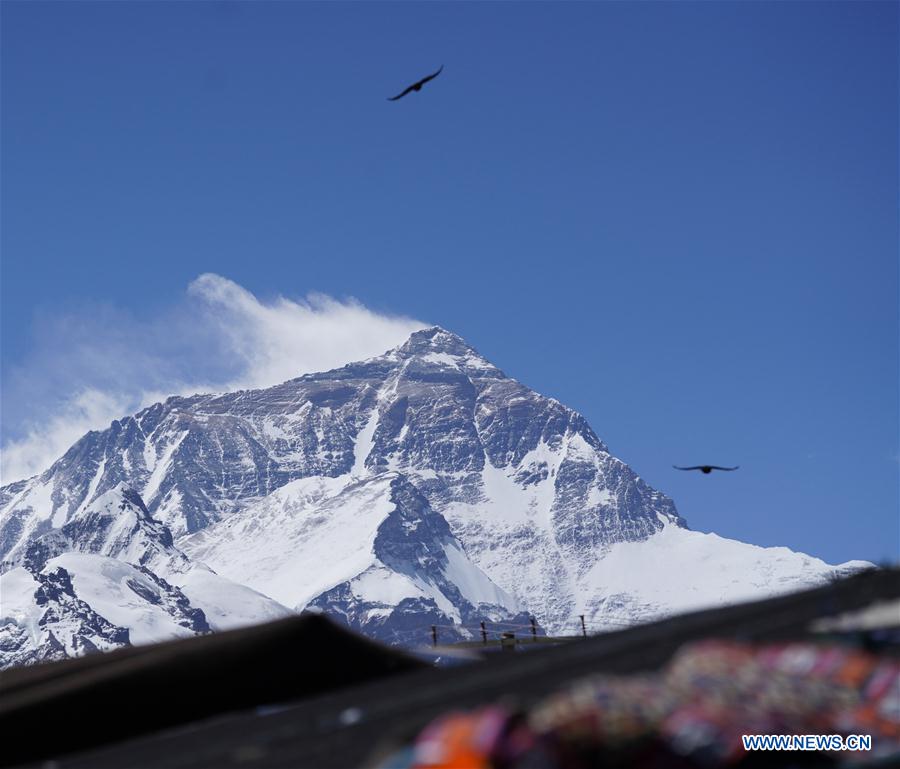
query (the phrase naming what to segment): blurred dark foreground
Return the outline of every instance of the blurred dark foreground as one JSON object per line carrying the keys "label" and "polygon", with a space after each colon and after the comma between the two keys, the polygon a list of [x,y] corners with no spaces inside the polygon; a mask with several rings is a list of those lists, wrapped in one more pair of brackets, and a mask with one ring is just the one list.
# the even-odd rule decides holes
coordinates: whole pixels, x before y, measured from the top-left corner
{"label": "blurred dark foreground", "polygon": [[[131,767],[263,767],[328,768],[565,769],[572,767],[761,767],[900,766],[900,568],[870,570],[822,587],[756,602],[697,612],[556,646],[535,643],[528,654],[499,652],[481,655],[444,649],[414,655],[376,644],[318,615],[304,615],[261,626],[0,672],[0,765],[74,769],[127,769]],[[742,734],[872,735],[871,751],[745,751]],[[449,667],[436,665],[439,658],[469,661]]]}

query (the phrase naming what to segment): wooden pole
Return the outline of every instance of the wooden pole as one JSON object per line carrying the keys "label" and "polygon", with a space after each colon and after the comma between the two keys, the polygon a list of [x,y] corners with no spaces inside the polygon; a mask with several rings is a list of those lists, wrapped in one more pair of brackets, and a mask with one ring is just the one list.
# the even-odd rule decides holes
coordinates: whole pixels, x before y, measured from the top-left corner
{"label": "wooden pole", "polygon": [[585,623],[584,615],[579,615],[580,617],[582,629],[583,637],[587,638]]}
{"label": "wooden pole", "polygon": [[485,628],[485,622],[481,621],[480,625],[481,629],[481,633],[483,642],[486,646],[487,642],[487,632]]}
{"label": "wooden pole", "polygon": [[536,642],[537,638],[537,630],[535,618],[531,616],[530,621],[531,627],[531,631],[533,642]]}
{"label": "wooden pole", "polygon": [[437,645],[437,628],[435,625],[431,625],[431,630],[433,645],[435,648]]}

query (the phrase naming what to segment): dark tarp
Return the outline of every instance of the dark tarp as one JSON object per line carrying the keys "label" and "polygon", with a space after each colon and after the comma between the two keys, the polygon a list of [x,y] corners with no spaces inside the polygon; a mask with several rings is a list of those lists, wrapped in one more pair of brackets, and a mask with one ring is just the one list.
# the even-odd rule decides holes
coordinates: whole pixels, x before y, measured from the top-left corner
{"label": "dark tarp", "polygon": [[308,614],[258,626],[140,647],[134,647],[68,660],[0,672],[0,732],[3,736],[0,763],[5,765],[96,746],[231,711],[302,698],[391,674],[426,667],[426,663],[352,633],[320,615]]}

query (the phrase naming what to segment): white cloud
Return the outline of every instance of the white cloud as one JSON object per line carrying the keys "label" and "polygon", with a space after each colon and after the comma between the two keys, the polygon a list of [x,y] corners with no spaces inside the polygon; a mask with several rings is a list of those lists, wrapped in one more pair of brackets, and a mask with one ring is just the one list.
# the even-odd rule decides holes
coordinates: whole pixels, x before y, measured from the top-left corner
{"label": "white cloud", "polygon": [[32,423],[26,428],[24,437],[7,442],[3,448],[0,470],[4,483],[30,476],[44,468],[56,458],[60,456],[79,438],[89,430],[108,423],[125,412],[129,405],[127,401],[113,395],[95,390],[86,390],[74,396],[44,422],[39,424]]}
{"label": "white cloud", "polygon": [[44,317],[37,327],[34,348],[25,360],[4,371],[2,411],[4,435],[0,471],[3,484],[43,471],[89,429],[104,429],[113,420],[170,395],[269,386],[312,371],[322,371],[379,354],[399,344],[424,323],[372,311],[354,299],[340,300],[314,293],[301,300],[280,296],[265,302],[234,282],[209,272],[191,282],[184,301],[149,320],[136,320],[129,312],[111,306],[85,307],[76,312]]}
{"label": "white cloud", "polygon": [[373,356],[401,343],[414,331],[424,326],[421,322],[377,314],[353,299],[342,302],[322,294],[309,294],[303,302],[280,297],[268,304],[262,303],[252,294],[233,282],[214,274],[203,274],[189,285],[189,294],[205,303],[207,320],[222,339],[227,341],[229,352],[241,360],[241,372],[231,383],[231,387],[261,387],[279,383],[305,372],[327,370],[351,361]]}

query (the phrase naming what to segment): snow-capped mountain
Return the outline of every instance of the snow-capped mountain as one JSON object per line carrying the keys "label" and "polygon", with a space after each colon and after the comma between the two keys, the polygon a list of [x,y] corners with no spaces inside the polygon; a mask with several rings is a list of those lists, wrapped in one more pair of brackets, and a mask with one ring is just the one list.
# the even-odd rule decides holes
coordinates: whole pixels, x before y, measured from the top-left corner
{"label": "snow-capped mountain", "polygon": [[124,484],[120,483],[77,509],[61,527],[53,528],[27,541],[22,561],[33,570],[40,570],[49,559],[70,551],[79,551],[99,554],[144,566],[161,573],[186,570],[190,565],[188,560],[174,545],[172,536],[167,527],[152,517],[138,494]]}
{"label": "snow-capped mountain", "polygon": [[34,573],[23,567],[16,567],[0,576],[0,595],[2,599],[2,617],[0,621],[0,661],[3,667],[62,659],[94,651],[108,650],[130,644],[129,630],[113,624],[99,615],[84,601],[78,598],[74,591],[69,573],[62,567]]}
{"label": "snow-capped mountain", "polygon": [[[70,555],[91,554],[97,562],[79,563],[71,583],[76,594],[105,559],[119,561],[159,577],[204,615],[212,628],[284,611],[310,609],[331,612],[367,633],[399,643],[422,638],[430,624],[455,625],[459,636],[480,619],[516,621],[530,611],[548,631],[562,630],[580,613],[597,623],[636,619],[685,607],[733,600],[819,582],[836,572],[834,566],[782,549],[763,549],[689,531],[671,500],[650,487],[609,452],[581,415],[511,379],[454,334],[436,327],[414,333],[405,344],[378,357],[328,372],[305,375],[268,389],[170,399],[86,435],[42,475],[0,488],[0,560],[20,592],[27,583],[23,570],[38,582]],[[670,590],[673,575],[631,569],[653,552],[686,580],[683,591]],[[23,608],[14,616],[2,606],[3,619],[16,628],[35,626]],[[678,558],[700,548],[704,556],[685,571]],[[129,615],[127,626],[133,642],[139,621]],[[89,599],[80,597],[94,612],[109,620]]]}
{"label": "snow-capped mountain", "polygon": [[202,564],[193,562],[175,546],[169,528],[152,518],[138,494],[121,483],[78,509],[63,526],[47,530],[30,540],[17,558],[6,562],[0,580],[0,666],[69,657],[88,651],[105,650],[132,643],[147,643],[166,638],[203,633],[286,616],[290,610],[258,592],[216,574]]}

